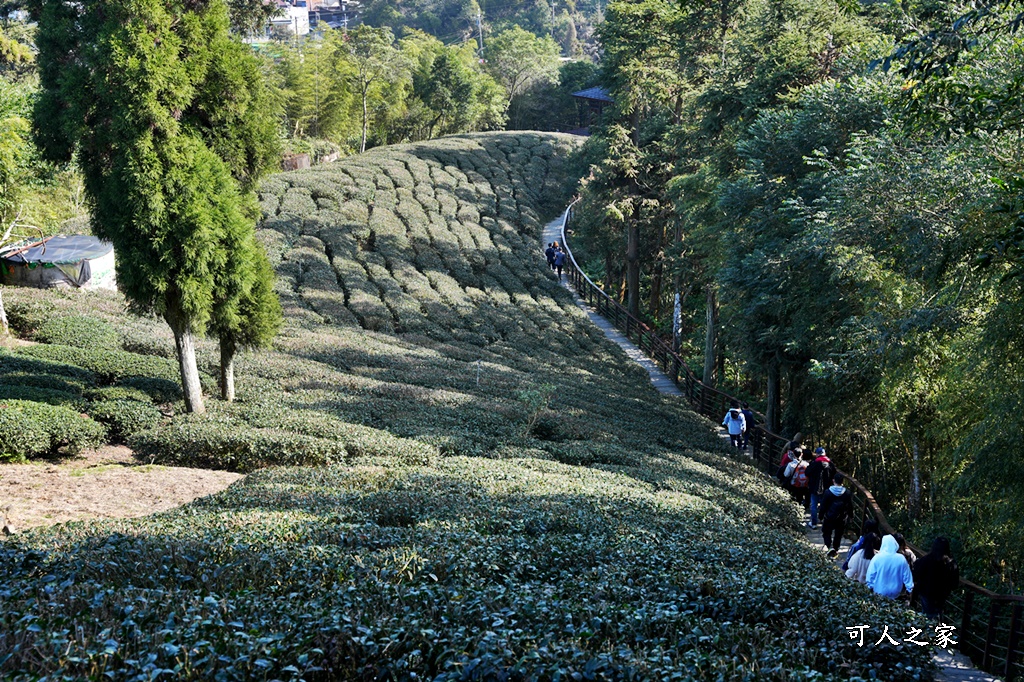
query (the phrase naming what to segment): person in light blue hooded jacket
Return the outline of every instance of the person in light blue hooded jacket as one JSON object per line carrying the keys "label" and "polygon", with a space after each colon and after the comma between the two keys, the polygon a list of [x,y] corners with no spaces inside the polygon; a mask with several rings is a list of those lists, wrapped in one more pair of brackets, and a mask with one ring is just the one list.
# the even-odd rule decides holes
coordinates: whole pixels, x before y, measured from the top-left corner
{"label": "person in light blue hooded jacket", "polygon": [[899,596],[904,587],[909,594],[913,591],[914,585],[911,569],[905,557],[898,552],[899,546],[898,541],[891,535],[885,535],[882,540],[881,547],[872,560],[867,572],[865,584],[878,594],[893,599]]}

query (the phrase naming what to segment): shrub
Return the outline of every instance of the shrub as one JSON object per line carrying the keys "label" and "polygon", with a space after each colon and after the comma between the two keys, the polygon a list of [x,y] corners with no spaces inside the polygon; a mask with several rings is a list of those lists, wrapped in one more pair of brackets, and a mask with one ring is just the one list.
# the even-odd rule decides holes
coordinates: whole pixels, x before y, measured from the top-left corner
{"label": "shrub", "polygon": [[161,404],[174,402],[182,398],[182,392],[180,384],[174,380],[137,376],[122,379],[114,384],[113,388],[121,387],[127,390],[135,390],[143,392],[156,404]]}
{"label": "shrub", "polygon": [[120,344],[120,336],[112,326],[100,319],[81,315],[52,318],[40,325],[33,335],[34,339],[44,343],[69,346],[86,349],[117,349]]}
{"label": "shrub", "polygon": [[88,417],[66,407],[19,400],[0,401],[0,458],[15,461],[38,456],[56,454],[62,449],[69,454],[74,454],[84,448],[98,446],[104,435],[104,428]]}
{"label": "shrub", "polygon": [[[111,383],[131,377],[141,377],[176,382],[180,376],[179,369],[176,362],[166,358],[143,355],[119,350],[77,348],[64,345],[40,345],[19,349],[18,355],[68,364],[88,369],[95,373],[103,383]],[[216,382],[209,375],[201,373],[201,379],[205,390],[210,391],[216,389]]]}
{"label": "shrub", "polygon": [[68,407],[80,412],[84,409],[85,403],[81,396],[75,393],[54,388],[47,388],[30,385],[10,385],[0,383],[0,402],[7,400],[22,400]]}
{"label": "shrub", "polygon": [[219,415],[186,415],[167,425],[135,433],[128,440],[129,446],[140,456],[161,464],[219,469],[231,471],[250,472],[270,465],[311,465],[316,466],[343,461],[350,455],[344,443],[273,429],[247,428],[243,425]]}
{"label": "shrub", "polygon": [[92,403],[88,409],[89,414],[97,421],[106,425],[109,437],[116,442],[125,442],[128,437],[137,432],[155,427],[161,422],[162,418],[160,411],[149,402],[147,397],[146,402],[141,402],[137,400],[125,399],[104,400]]}

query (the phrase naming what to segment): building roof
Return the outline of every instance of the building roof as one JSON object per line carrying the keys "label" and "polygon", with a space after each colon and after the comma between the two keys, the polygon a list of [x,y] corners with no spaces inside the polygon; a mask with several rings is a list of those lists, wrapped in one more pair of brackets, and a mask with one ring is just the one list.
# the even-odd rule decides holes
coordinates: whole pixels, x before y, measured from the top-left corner
{"label": "building roof", "polygon": [[593,87],[585,90],[572,93],[573,97],[584,99],[600,101],[610,103],[615,102],[609,94],[607,90],[601,87]]}
{"label": "building roof", "polygon": [[60,264],[77,263],[84,260],[91,260],[107,255],[113,248],[112,244],[88,235],[59,235],[41,241],[33,240],[14,245],[0,253],[0,259],[19,263]]}

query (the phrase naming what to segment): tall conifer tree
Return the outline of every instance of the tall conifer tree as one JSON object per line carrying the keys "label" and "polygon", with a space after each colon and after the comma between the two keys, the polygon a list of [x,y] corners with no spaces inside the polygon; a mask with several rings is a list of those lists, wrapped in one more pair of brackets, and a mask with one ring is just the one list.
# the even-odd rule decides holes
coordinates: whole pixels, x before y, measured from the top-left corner
{"label": "tall conifer tree", "polygon": [[240,306],[258,279],[235,248],[251,242],[255,210],[249,192],[274,155],[273,123],[256,63],[243,47],[229,39],[227,5],[221,0],[198,2],[142,0],[35,0],[31,7],[37,22],[41,92],[34,115],[35,135],[47,159],[67,162],[75,158],[82,167],[96,235],[113,242],[118,256],[118,284],[135,309],[161,314],[174,332],[187,410],[204,412],[195,354],[195,338],[214,321]]}

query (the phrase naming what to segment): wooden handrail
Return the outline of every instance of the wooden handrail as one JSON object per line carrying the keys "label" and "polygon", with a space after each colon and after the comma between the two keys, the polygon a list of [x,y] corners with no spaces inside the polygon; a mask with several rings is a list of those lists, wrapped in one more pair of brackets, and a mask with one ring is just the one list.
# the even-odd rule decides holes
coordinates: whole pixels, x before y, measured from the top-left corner
{"label": "wooden handrail", "polygon": [[[569,279],[581,296],[629,336],[632,329],[637,330],[639,347],[643,350],[643,337],[647,335],[648,355],[657,362],[660,355],[666,366],[671,365],[674,371],[671,377],[697,412],[712,417],[712,406],[720,402],[740,401],[727,393],[704,384],[671,346],[652,329],[594,283],[579,266],[567,241],[566,228],[578,198],[566,208],[562,216],[561,241],[568,257],[565,266]],[[996,625],[1004,604],[1012,604],[1016,610],[1024,603],[1024,596],[1000,594],[962,578],[959,585],[966,590],[960,636],[962,650],[969,654],[973,651],[980,656],[980,667],[998,668],[991,652]],[[772,444],[787,443],[788,439],[770,431],[761,424],[754,424],[752,458],[765,474],[774,475],[778,464],[772,453]],[[864,514],[870,513],[887,535],[896,533],[871,491],[850,475],[836,469],[863,500]],[[1020,650],[1023,639],[1016,633],[1021,611],[1015,610],[1016,618],[1012,618],[1001,673],[1009,681],[1015,677],[1019,660],[1024,659],[1024,651]],[[971,628],[975,595],[990,600],[984,633],[973,632]],[[921,548],[907,541],[908,546],[918,557],[926,554]],[[983,648],[969,642],[968,638],[976,638],[985,643]],[[719,398],[709,404],[708,395]],[[754,413],[764,421],[764,414]]]}

